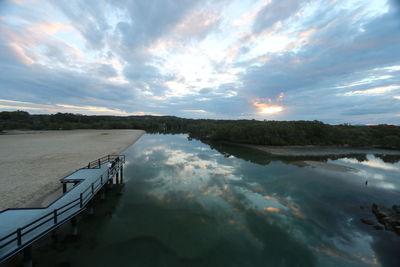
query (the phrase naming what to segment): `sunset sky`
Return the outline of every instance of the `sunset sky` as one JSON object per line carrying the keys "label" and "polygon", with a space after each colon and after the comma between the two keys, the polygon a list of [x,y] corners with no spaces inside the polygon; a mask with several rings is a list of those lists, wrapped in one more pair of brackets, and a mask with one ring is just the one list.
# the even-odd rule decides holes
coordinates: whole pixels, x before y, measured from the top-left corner
{"label": "sunset sky", "polygon": [[329,123],[373,124],[380,123],[400,124],[400,0],[321,0],[317,1],[283,0],[253,1],[239,0],[203,1],[185,0],[90,0],[82,1],[64,0],[50,1],[28,0],[0,0],[0,110],[24,110],[34,114],[62,112],[117,115],[171,115],[190,118],[292,120],[318,120]]}

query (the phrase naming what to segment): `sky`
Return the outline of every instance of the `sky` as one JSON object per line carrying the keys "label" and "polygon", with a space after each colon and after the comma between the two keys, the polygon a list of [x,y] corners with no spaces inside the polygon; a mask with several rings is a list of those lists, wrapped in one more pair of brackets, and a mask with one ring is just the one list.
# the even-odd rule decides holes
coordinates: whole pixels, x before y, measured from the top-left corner
{"label": "sky", "polygon": [[269,0],[265,1],[229,0],[200,1],[190,0],[64,0],[50,1],[28,0],[0,0],[0,110],[25,110],[32,114],[64,112],[84,114],[129,115],[170,115],[188,118],[280,120],[319,120],[327,123],[376,124],[400,124],[400,0]]}

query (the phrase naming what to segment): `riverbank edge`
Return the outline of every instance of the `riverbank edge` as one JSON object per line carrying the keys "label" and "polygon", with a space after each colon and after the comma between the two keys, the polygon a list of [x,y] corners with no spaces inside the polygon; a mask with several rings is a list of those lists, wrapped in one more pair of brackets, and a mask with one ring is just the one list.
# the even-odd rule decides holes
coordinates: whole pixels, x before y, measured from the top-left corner
{"label": "riverbank edge", "polygon": [[[27,206],[30,207],[38,207],[40,208],[49,206],[49,205],[57,199],[62,196],[62,184],[60,183],[59,187],[54,189],[50,192],[44,194],[36,199],[31,201]],[[134,140],[125,147],[116,152],[115,154],[123,154],[123,152],[136,143],[142,136],[146,134],[147,133],[143,130],[139,130],[143,132],[139,135],[135,136]],[[75,171],[76,169],[72,170],[71,169],[71,173]],[[86,162],[82,162],[83,166]],[[92,159],[95,160],[97,159]]]}
{"label": "riverbank edge", "polygon": [[[14,168],[3,168],[1,176],[3,179],[2,183],[13,182],[13,186],[18,190],[8,190],[6,195],[2,196],[1,200],[5,200],[0,211],[9,208],[30,208],[35,207],[39,208],[47,206],[62,195],[61,190],[62,185],[58,180],[83,167],[89,162],[109,154],[120,154],[139,140],[146,132],[143,130],[127,130],[133,133],[130,137],[126,138],[127,134],[123,133],[120,137],[126,139],[120,139],[118,135],[116,138],[121,141],[114,142],[108,139],[107,149],[103,149],[103,152],[98,153],[91,151],[91,156],[87,158],[87,152],[83,153],[81,159],[79,156],[81,149],[74,153],[74,158],[73,162],[62,160],[57,166],[63,165],[62,170],[57,172],[52,173],[54,168],[44,171],[48,173],[40,179],[41,183],[38,187],[33,190],[28,186],[24,186],[25,181],[29,183],[25,176],[18,173],[12,173],[13,170],[21,171],[24,166],[17,159],[18,166]],[[63,130],[29,131],[8,131],[0,136],[8,139],[5,144],[2,140],[4,153],[10,153],[13,146],[9,139],[13,136],[17,136],[29,144],[31,137],[36,139],[46,140],[42,137],[48,135],[52,137],[65,134],[82,135],[93,133],[96,137],[104,135],[108,136],[114,132],[120,132],[116,130],[80,129],[82,130]],[[41,163],[45,160],[41,157],[45,156],[62,154],[62,147],[57,147],[57,150],[50,151],[49,155],[32,154],[32,151],[19,147],[26,155],[32,155],[29,160],[33,159],[38,161],[36,168],[42,170],[49,165],[49,158],[45,161],[46,165]],[[94,146],[103,146],[100,142],[91,138],[90,141]],[[67,146],[67,154],[71,154],[70,148],[67,143],[63,146]],[[50,142],[47,146],[45,140],[44,149],[51,147]],[[25,195],[29,195],[29,199],[18,198]],[[80,141],[72,145],[75,147],[80,146]],[[8,160],[4,164],[9,165],[10,159],[4,158]],[[10,181],[6,178],[15,176]],[[85,145],[81,146],[85,151]],[[22,190],[30,190],[27,193]],[[11,144],[11,148],[6,144]],[[29,173],[33,169],[28,169]]]}
{"label": "riverbank edge", "polygon": [[315,146],[311,145],[303,146],[273,146],[257,145],[238,143],[228,143],[240,146],[254,149],[265,152],[269,154],[274,156],[287,157],[309,157],[334,156],[339,156],[371,154],[386,155],[400,156],[400,150],[395,150],[381,149],[369,147],[358,148],[350,147],[328,146]]}

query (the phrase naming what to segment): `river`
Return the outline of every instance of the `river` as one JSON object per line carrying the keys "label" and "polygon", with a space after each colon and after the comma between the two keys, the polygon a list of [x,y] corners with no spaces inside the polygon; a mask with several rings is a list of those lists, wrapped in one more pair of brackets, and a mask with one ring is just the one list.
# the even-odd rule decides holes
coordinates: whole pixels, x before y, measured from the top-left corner
{"label": "river", "polygon": [[95,205],[95,216],[86,216],[79,222],[80,236],[78,240],[71,241],[66,238],[56,244],[45,242],[35,249],[35,266],[358,266],[400,266],[400,237],[391,231],[377,230],[360,222],[360,218],[374,218],[371,209],[372,202],[390,207],[394,204],[399,204],[400,188],[400,162],[395,160],[388,162],[374,155],[359,157],[349,156],[322,160],[327,163],[339,164],[354,169],[349,171],[338,171],[312,167],[297,159],[281,160],[247,148],[215,144],[211,147],[197,140],[188,140],[187,135],[145,135],[133,146],[126,151],[125,184],[120,190],[110,192],[105,201],[98,201]]}

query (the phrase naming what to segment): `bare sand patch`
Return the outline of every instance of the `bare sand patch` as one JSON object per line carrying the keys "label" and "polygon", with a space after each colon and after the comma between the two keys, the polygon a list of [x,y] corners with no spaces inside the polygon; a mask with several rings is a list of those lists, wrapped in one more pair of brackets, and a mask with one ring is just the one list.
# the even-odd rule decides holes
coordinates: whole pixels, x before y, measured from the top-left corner
{"label": "bare sand patch", "polygon": [[108,154],[119,154],[138,140],[145,132],[141,130],[73,130],[69,131],[16,131],[0,136],[0,209],[28,207],[34,205],[38,205],[38,200],[45,199],[45,195],[54,194],[61,186],[59,179],[84,166],[89,162]]}
{"label": "bare sand patch", "polygon": [[332,171],[347,172],[357,172],[358,170],[354,168],[337,164],[324,162],[318,161],[302,161],[308,166],[310,166],[314,168],[319,168]]}

